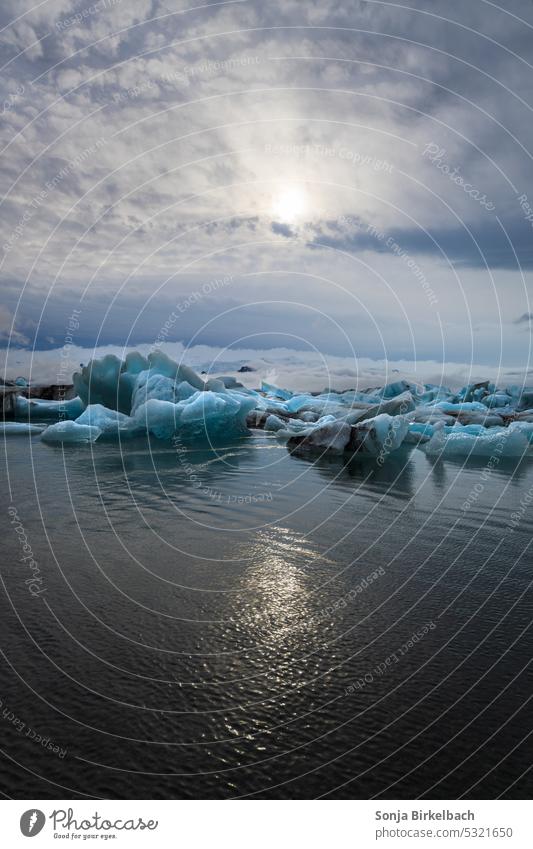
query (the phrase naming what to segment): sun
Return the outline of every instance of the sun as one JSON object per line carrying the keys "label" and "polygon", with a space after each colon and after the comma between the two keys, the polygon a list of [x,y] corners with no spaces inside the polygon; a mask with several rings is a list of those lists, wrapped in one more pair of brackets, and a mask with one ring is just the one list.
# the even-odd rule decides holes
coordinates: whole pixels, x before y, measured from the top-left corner
{"label": "sun", "polygon": [[300,186],[286,186],[275,198],[273,205],[273,213],[278,221],[293,222],[304,215],[307,209],[307,199],[305,191]]}

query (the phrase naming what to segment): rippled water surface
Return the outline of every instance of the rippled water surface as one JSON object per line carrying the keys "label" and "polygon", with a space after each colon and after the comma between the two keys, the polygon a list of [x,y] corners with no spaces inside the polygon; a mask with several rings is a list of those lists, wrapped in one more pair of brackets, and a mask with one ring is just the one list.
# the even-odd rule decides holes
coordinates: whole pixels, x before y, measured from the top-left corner
{"label": "rippled water surface", "polygon": [[[401,450],[384,465],[323,459],[314,462],[293,456],[270,435],[261,432],[222,449],[182,451],[155,441],[64,448],[47,446],[35,438],[9,438],[2,460],[8,475],[2,510],[2,705],[3,793],[15,797],[297,797],[526,797],[533,791],[531,764],[531,554],[533,463],[488,468],[483,461],[462,463],[430,461],[420,450]],[[24,540],[39,568],[41,594],[33,596],[27,582],[31,577]]]}

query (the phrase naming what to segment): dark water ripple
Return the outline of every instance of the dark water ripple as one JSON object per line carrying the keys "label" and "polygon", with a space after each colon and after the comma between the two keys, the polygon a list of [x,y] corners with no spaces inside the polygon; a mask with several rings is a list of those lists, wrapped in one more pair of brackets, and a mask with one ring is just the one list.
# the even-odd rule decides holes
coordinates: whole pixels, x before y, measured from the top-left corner
{"label": "dark water ripple", "polygon": [[[531,730],[531,548],[533,511],[524,496],[533,493],[533,464],[500,465],[487,476],[483,462],[435,463],[416,450],[399,452],[381,468],[372,463],[297,459],[268,435],[261,434],[229,446],[191,450],[184,461],[171,447],[143,441],[62,449],[11,438],[4,457],[12,498],[3,504],[2,685],[3,792],[15,798],[81,796],[137,798],[330,797],[451,798],[526,797],[532,792],[528,735]],[[24,582],[29,575],[7,508],[14,504],[47,590],[35,599]],[[36,734],[67,750],[61,758],[38,743]]]}

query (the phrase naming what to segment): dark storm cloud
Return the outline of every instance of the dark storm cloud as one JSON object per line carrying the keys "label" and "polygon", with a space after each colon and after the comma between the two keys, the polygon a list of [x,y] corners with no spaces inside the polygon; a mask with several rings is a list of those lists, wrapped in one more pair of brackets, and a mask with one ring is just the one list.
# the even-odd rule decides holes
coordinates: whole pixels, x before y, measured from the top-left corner
{"label": "dark storm cloud", "polygon": [[314,248],[325,247],[354,252],[368,251],[386,254],[402,251],[414,255],[433,255],[439,260],[473,268],[498,268],[516,270],[528,270],[533,268],[533,244],[532,231],[524,221],[513,219],[506,228],[497,221],[450,230],[433,227],[423,229],[391,228],[385,232],[372,223],[361,223],[357,231],[349,233],[337,222],[330,222],[308,242],[309,246]]}

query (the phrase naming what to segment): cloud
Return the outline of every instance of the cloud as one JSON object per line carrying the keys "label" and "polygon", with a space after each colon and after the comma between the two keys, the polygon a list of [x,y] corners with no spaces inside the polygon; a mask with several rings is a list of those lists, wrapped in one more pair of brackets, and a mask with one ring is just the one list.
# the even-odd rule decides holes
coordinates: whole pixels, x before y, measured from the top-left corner
{"label": "cloud", "polygon": [[12,313],[5,305],[0,304],[0,342],[5,344],[8,343],[17,346],[29,345],[29,338],[18,329]]}
{"label": "cloud", "polygon": [[274,234],[282,236],[286,238],[290,238],[295,236],[295,231],[292,230],[288,224],[281,222],[274,221],[271,225],[271,229]]}
{"label": "cloud", "polygon": [[[297,294],[292,273],[307,275],[301,299],[310,291],[314,308],[327,312],[332,308],[331,281],[360,297],[360,309],[349,313],[354,341],[372,348],[364,329],[365,315],[397,335],[398,349],[404,346],[397,289],[411,324],[418,329],[426,320],[427,301],[407,294],[408,276],[390,266],[389,237],[419,265],[427,260],[436,279],[444,268],[461,274],[461,287],[476,294],[468,309],[484,316],[495,276],[500,300],[518,315],[529,312],[533,258],[528,191],[533,179],[533,165],[529,152],[533,6],[528,0],[514,0],[507,10],[491,4],[463,4],[452,12],[446,0],[436,0],[426,7],[330,0],[221,3],[188,10],[154,0],[90,3],[55,0],[43,4],[6,0],[0,11],[3,61],[7,63],[0,85],[3,200],[0,209],[2,275],[9,292],[4,301],[13,312],[12,288],[20,295],[18,334],[34,337],[28,321],[38,322],[37,343],[60,337],[62,316],[87,288],[87,342],[117,290],[128,293],[131,315],[123,304],[113,306],[109,332],[120,334],[144,298],[153,311],[142,310],[134,327],[138,338],[149,338],[178,278],[250,275],[226,300],[188,315],[188,334],[227,305],[246,304],[252,287],[257,300],[277,297],[285,289]],[[276,220],[276,197],[292,185],[304,185],[308,203],[297,226]],[[447,298],[448,279],[438,296],[450,327],[466,335],[463,300]],[[369,279],[385,272],[391,276],[387,303]],[[320,346],[335,348],[335,334],[313,328]],[[497,313],[482,326],[498,335]],[[264,307],[264,315],[278,331],[278,316]],[[263,273],[262,293],[249,281]],[[52,315],[48,303],[61,304],[61,314]],[[271,282],[282,268],[285,281]],[[445,152],[429,158],[427,148]]]}

